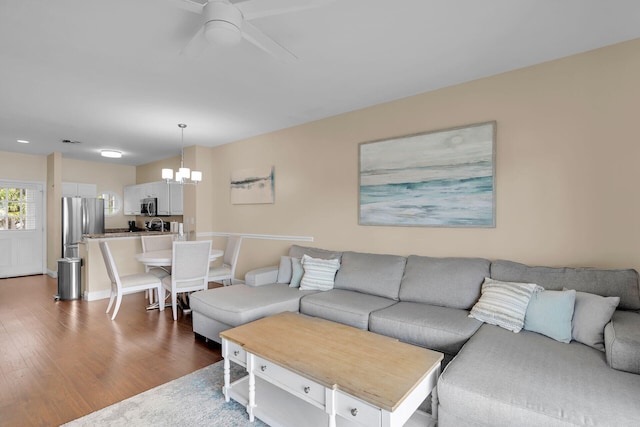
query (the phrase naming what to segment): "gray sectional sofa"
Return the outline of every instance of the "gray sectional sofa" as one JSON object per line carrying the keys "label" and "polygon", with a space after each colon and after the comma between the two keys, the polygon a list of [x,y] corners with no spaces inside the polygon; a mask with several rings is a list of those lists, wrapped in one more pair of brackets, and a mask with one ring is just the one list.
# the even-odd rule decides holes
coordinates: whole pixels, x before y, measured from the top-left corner
{"label": "gray sectional sofa", "polygon": [[[435,258],[419,256],[402,256],[330,251],[293,245],[288,257],[300,258],[304,255],[324,259],[340,258],[340,266],[332,289],[327,291],[302,290],[289,285],[291,273],[283,274],[283,265],[291,261],[284,257],[282,265],[255,270],[247,274],[246,283],[194,293],[191,297],[194,333],[219,342],[220,331],[283,311],[293,311],[324,318],[400,339],[406,342],[445,353],[445,367],[438,382],[439,426],[640,426],[640,290],[637,271],[531,267],[508,261],[493,261],[477,258]],[[601,333],[585,344],[574,340],[569,343],[560,342],[539,333],[523,330],[517,333],[469,317],[471,309],[481,297],[482,285],[486,277],[507,282],[534,283],[548,290],[575,289],[582,296],[575,302],[582,304],[582,317],[591,329],[600,322]],[[590,305],[594,295],[619,298],[618,306],[611,319],[602,320],[597,305]],[[573,330],[586,329],[585,325],[573,325]]]}

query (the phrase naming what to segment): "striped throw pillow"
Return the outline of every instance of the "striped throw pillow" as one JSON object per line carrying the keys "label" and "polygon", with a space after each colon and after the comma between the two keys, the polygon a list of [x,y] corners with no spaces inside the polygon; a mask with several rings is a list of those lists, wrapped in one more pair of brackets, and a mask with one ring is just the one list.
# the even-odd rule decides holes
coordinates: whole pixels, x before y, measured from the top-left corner
{"label": "striped throw pillow", "polygon": [[301,262],[304,269],[304,274],[300,283],[300,290],[317,290],[324,291],[332,289],[334,285],[334,281],[336,273],[340,266],[340,259],[329,259],[329,260],[313,258],[305,254],[302,258]]}
{"label": "striped throw pillow", "polygon": [[513,282],[504,282],[485,277],[481,291],[481,297],[471,310],[469,316],[486,323],[499,326],[516,333],[520,331],[524,325],[524,320],[528,304],[533,293],[544,289],[536,284]]}

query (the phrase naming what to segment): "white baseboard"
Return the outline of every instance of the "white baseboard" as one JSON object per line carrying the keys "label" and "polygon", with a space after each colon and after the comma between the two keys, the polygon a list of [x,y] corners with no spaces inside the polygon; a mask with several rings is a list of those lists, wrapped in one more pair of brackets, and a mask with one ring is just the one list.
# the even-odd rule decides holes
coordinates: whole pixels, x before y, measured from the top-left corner
{"label": "white baseboard", "polygon": [[89,301],[93,301],[97,300],[106,299],[110,297],[111,291],[109,290],[102,290],[100,291],[84,292],[83,299]]}
{"label": "white baseboard", "polygon": [[55,271],[47,269],[46,274],[51,277],[55,279],[57,278],[57,271]]}

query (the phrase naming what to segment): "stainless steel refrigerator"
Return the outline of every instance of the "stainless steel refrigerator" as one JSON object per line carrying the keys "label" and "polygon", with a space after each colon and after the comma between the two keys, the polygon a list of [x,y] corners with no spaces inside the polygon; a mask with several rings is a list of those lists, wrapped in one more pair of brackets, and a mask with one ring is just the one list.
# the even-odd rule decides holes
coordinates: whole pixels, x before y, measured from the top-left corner
{"label": "stainless steel refrigerator", "polygon": [[82,241],[83,234],[99,234],[104,233],[104,200],[95,198],[63,197],[62,200],[62,258],[75,258],[79,257],[78,243]]}

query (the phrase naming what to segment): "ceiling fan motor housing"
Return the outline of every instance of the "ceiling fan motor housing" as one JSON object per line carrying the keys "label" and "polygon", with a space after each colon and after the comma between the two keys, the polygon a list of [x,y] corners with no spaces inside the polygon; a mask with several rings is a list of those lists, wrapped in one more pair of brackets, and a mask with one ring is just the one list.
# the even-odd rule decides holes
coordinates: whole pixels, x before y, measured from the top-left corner
{"label": "ceiling fan motor housing", "polygon": [[241,28],[243,19],[243,15],[239,9],[226,1],[210,1],[204,6],[203,13],[205,20],[204,31],[206,39],[210,42],[221,45],[233,45],[240,42],[242,38]]}

